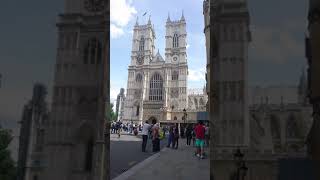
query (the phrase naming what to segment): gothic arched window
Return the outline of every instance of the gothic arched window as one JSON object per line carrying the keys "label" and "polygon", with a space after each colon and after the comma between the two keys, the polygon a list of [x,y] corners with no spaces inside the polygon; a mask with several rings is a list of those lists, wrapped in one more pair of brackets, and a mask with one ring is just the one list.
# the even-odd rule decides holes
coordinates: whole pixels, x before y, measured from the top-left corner
{"label": "gothic arched window", "polygon": [[179,75],[178,71],[173,71],[172,76],[172,80],[178,80],[179,76]]}
{"label": "gothic arched window", "polygon": [[287,121],[287,138],[298,138],[299,136],[298,126],[296,120],[296,119],[293,114],[290,114],[290,115]]}
{"label": "gothic arched window", "polygon": [[139,44],[139,51],[144,51],[145,40],[143,36],[142,36],[140,41]]}
{"label": "gothic arched window", "polygon": [[173,48],[175,48],[179,46],[179,38],[177,33],[175,33],[173,37]]}
{"label": "gothic arched window", "polygon": [[195,98],[194,97],[195,108],[198,108],[198,100]]}
{"label": "gothic arched window", "polygon": [[150,83],[149,100],[152,101],[158,101],[162,100],[163,90],[163,80],[160,74],[156,73],[152,76]]}
{"label": "gothic arched window", "polygon": [[140,106],[138,104],[136,111],[136,116],[139,116],[140,108]]}
{"label": "gothic arched window", "polygon": [[102,61],[102,45],[100,41],[99,41],[95,38],[89,40],[84,49],[84,54],[83,58],[84,64],[100,64]]}
{"label": "gothic arched window", "polygon": [[136,78],[136,82],[139,83],[141,83],[143,79],[142,75],[140,74],[141,73],[137,74]]}
{"label": "gothic arched window", "polygon": [[271,125],[271,133],[273,138],[280,138],[280,127],[279,120],[275,115],[271,115],[271,120],[270,118],[271,122],[270,121]]}
{"label": "gothic arched window", "polygon": [[199,102],[200,106],[204,106],[205,104],[203,98],[200,98]]}

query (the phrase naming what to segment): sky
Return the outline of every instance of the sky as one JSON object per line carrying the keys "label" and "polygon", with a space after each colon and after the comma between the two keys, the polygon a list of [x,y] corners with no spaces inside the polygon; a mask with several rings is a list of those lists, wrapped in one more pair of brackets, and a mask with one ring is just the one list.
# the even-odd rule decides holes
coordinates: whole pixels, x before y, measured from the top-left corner
{"label": "sky", "polygon": [[[250,16],[250,29],[252,36],[252,41],[249,46],[249,84],[253,86],[258,85],[268,86],[269,85],[293,85],[297,84],[298,79],[306,65],[306,60],[304,56],[304,39],[307,26],[306,19],[307,9],[308,5],[306,1],[296,0],[272,0],[264,1],[248,0],[248,5]],[[159,1],[145,0],[111,0],[111,88],[111,98],[115,99],[121,88],[127,88],[127,69],[130,62],[132,35],[133,27],[138,16],[140,24],[146,23],[150,14],[151,20],[155,27],[156,35],[156,48],[159,48],[161,54],[164,55],[165,29],[165,23],[169,12],[171,19],[179,20],[183,10],[186,19],[188,36],[187,37],[188,46],[187,50],[189,70],[188,84],[188,88],[202,88],[205,83],[205,67],[206,63],[205,54],[205,39],[203,31],[204,24],[202,10],[203,4],[203,0],[163,0]],[[141,16],[147,11],[147,16]]]}
{"label": "sky", "polygon": [[[16,128],[21,117],[22,108],[32,96],[32,87],[35,82],[41,82],[48,86],[48,101],[51,102],[51,97],[54,65],[56,58],[56,48],[57,30],[56,25],[58,14],[63,13],[64,0],[45,1],[41,0],[24,1],[18,0],[1,0],[0,13],[1,28],[0,33],[0,72],[3,76],[0,91],[0,124],[10,128]],[[249,83],[261,85],[278,84],[288,84],[293,85],[297,83],[302,69],[306,63],[304,55],[304,39],[307,26],[307,1],[295,0],[270,0],[266,1],[248,0],[251,19],[250,27],[253,38],[249,50]],[[127,70],[130,59],[133,26],[138,15],[140,23],[146,22],[149,14],[154,25],[157,38],[156,45],[162,55],[164,54],[164,36],[165,22],[169,12],[172,20],[180,18],[183,9],[187,25],[187,31],[189,76],[188,86],[199,88],[204,87],[205,54],[203,26],[202,0],[111,0],[111,49],[111,97],[115,98],[121,87],[126,88]],[[144,19],[142,15],[146,12],[148,13]]]}
{"label": "sky", "polygon": [[[204,29],[203,4],[201,0],[163,0],[159,1],[145,0],[111,0],[111,40],[110,44],[111,50],[111,74],[110,78],[111,90],[111,99],[115,99],[121,88],[127,88],[128,66],[131,61],[132,39],[132,31],[138,16],[139,25],[146,24],[150,16],[151,21],[155,28],[156,39],[155,44],[157,52],[158,48],[160,53],[164,58],[165,42],[165,24],[169,13],[171,20],[180,20],[183,11],[186,20],[187,36],[187,53],[189,73],[188,82],[188,88],[203,88],[205,84],[205,76],[206,58]],[[142,15],[146,12],[148,13],[144,16]]]}

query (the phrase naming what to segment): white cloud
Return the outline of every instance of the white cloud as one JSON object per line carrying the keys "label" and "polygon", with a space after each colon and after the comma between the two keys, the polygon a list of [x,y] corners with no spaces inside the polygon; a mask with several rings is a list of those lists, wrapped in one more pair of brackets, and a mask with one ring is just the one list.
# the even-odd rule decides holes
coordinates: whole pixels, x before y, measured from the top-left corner
{"label": "white cloud", "polygon": [[116,26],[117,25],[111,24],[110,27],[111,34],[111,38],[115,39],[121,37],[124,33],[123,29]]}
{"label": "white cloud", "polygon": [[188,50],[190,46],[188,43],[186,47]]}
{"label": "white cloud", "polygon": [[113,39],[119,38],[123,35],[125,34],[124,27],[127,26],[131,19],[133,19],[134,16],[137,12],[135,8],[132,4],[132,0],[111,0],[110,4],[111,6],[110,18],[111,22],[110,30],[111,32],[111,38],[115,38]]}
{"label": "white cloud", "polygon": [[[115,81],[110,81],[110,101],[112,102],[116,100],[117,99],[117,95],[120,93],[120,89],[123,88],[125,88],[126,89],[124,85],[122,83]],[[126,95],[126,92],[125,93]]]}
{"label": "white cloud", "polygon": [[110,16],[111,22],[112,23],[116,24],[118,26],[122,27],[126,26],[133,17],[137,12],[135,8],[131,5],[132,3],[132,1],[128,0],[111,0],[110,4],[111,8]]}
{"label": "white cloud", "polygon": [[110,91],[110,101],[112,102],[116,100],[117,98],[118,93],[119,95],[119,90],[117,89],[111,88]]}
{"label": "white cloud", "polygon": [[205,68],[201,68],[199,69],[194,70],[190,69],[189,68],[188,80],[191,81],[205,81],[205,75],[206,71]]}

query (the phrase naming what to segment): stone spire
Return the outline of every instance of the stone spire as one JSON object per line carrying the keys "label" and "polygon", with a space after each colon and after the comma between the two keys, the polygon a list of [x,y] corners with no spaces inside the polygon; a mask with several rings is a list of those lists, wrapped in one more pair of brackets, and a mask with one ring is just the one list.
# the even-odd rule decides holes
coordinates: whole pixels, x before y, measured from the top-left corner
{"label": "stone spire", "polygon": [[137,15],[135,26],[138,26],[139,25],[138,21],[138,17]]}
{"label": "stone spire", "polygon": [[168,13],[167,22],[171,22],[170,15],[168,11]]}
{"label": "stone spire", "polygon": [[182,12],[181,21],[185,21],[184,13],[183,9]]}
{"label": "stone spire", "polygon": [[148,25],[151,25],[151,15],[149,15]]}

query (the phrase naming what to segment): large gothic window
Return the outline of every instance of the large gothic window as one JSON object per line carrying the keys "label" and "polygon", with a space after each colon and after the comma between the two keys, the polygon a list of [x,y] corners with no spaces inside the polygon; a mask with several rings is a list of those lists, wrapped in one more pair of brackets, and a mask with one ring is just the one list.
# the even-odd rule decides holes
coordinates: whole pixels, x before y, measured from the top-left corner
{"label": "large gothic window", "polygon": [[203,98],[200,98],[199,103],[200,107],[206,106],[205,105]]}
{"label": "large gothic window", "polygon": [[143,36],[142,35],[139,45],[139,51],[144,51],[145,40]]}
{"label": "large gothic window", "polygon": [[150,83],[149,100],[152,101],[157,101],[162,100],[163,90],[163,80],[161,76],[159,76],[161,75],[157,73],[153,75],[150,82]]}
{"label": "large gothic window", "polygon": [[280,127],[279,120],[275,115],[271,115],[271,133],[273,138],[280,138]]}
{"label": "large gothic window", "polygon": [[173,71],[172,76],[172,80],[178,80],[179,76],[179,75],[178,71]]}
{"label": "large gothic window", "polygon": [[287,138],[298,138],[299,136],[299,132],[297,123],[295,118],[293,114],[290,114],[290,115],[287,121],[287,134],[286,132]]}
{"label": "large gothic window", "polygon": [[99,42],[96,38],[92,38],[94,39],[89,40],[84,49],[84,56],[83,58],[84,64],[100,64],[102,61],[102,45],[100,41]]}
{"label": "large gothic window", "polygon": [[138,104],[136,111],[136,116],[139,116],[140,108],[140,106]]}
{"label": "large gothic window", "polygon": [[175,48],[179,46],[179,38],[177,33],[175,33],[173,37],[173,48]]}

